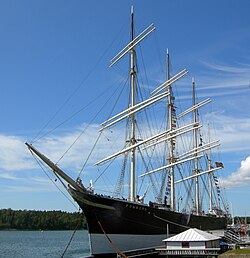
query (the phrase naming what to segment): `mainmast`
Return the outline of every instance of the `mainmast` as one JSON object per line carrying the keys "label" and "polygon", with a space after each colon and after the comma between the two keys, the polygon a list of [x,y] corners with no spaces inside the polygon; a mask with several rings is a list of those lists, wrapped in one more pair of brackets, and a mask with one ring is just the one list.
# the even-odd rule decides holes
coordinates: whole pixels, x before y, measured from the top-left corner
{"label": "mainmast", "polygon": [[[195,157],[194,172],[195,176],[196,174],[195,181],[195,202],[196,214],[199,215],[199,209],[200,211],[199,204],[199,180],[198,176],[199,172],[198,155],[197,151],[198,145],[198,129],[196,126],[193,132],[194,134],[194,146],[195,152],[194,154],[196,158]],[[197,105],[196,104],[195,87],[195,82],[193,77],[192,83],[193,101],[193,106]],[[198,123],[197,122],[197,109],[194,109],[193,113],[194,117],[194,124]]]}
{"label": "mainmast", "polygon": [[[174,98],[172,92],[172,87],[170,83],[168,90],[169,88],[168,105],[169,123],[169,127],[170,133],[173,129],[173,113],[174,105],[173,100]],[[174,183],[175,179],[174,170],[174,166],[171,166],[170,169],[170,176],[171,180],[170,191],[170,201],[171,209],[174,210],[175,210],[175,187]],[[174,159],[174,143],[175,139],[171,137],[170,142],[170,152],[169,163],[172,164],[175,162]],[[169,53],[167,48],[167,54],[166,58],[167,64],[167,80],[171,79],[170,78],[170,66]]]}
{"label": "mainmast", "polygon": [[[135,78],[136,74],[135,69],[135,51],[133,46],[134,34],[134,16],[133,5],[131,8],[131,40],[130,61],[130,76],[131,96],[131,101],[130,105],[132,109],[133,108],[135,104]],[[130,193],[129,197],[130,201],[135,201],[135,147],[131,148],[131,162],[130,183]],[[135,136],[135,115],[133,112],[131,115],[131,136],[130,140],[131,146],[135,145],[136,141]]]}

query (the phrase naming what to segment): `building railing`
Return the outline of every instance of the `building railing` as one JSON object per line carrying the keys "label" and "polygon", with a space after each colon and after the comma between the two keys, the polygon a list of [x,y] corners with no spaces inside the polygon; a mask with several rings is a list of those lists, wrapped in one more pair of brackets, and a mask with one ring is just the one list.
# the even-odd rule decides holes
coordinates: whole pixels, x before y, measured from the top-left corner
{"label": "building railing", "polygon": [[217,255],[220,248],[213,248],[215,249],[197,250],[177,250],[161,249],[156,249],[161,253],[159,254],[170,255]]}

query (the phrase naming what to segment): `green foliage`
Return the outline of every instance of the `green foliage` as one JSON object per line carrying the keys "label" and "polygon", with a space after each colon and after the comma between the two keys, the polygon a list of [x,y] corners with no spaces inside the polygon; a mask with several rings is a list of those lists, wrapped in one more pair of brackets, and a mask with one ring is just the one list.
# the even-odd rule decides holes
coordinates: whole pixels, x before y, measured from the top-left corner
{"label": "green foliage", "polygon": [[77,229],[87,229],[87,224],[84,215],[77,212],[73,213],[66,212],[60,211],[36,211],[20,210],[4,209],[0,209],[0,230],[12,229],[23,230],[74,230],[78,224]]}

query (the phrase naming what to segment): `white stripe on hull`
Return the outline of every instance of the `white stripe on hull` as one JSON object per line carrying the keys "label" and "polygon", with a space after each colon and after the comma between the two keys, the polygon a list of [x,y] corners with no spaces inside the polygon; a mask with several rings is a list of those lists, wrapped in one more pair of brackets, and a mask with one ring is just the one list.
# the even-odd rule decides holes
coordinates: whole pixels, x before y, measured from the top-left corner
{"label": "white stripe on hull", "polygon": [[[140,249],[149,248],[158,246],[162,246],[163,244],[162,240],[167,238],[167,235],[138,235],[112,234],[108,234],[108,236],[111,240],[115,247],[116,247],[121,251],[126,251]],[[92,255],[99,254],[112,253],[116,253],[116,251],[107,238],[104,234],[89,234],[90,240],[90,250]]]}

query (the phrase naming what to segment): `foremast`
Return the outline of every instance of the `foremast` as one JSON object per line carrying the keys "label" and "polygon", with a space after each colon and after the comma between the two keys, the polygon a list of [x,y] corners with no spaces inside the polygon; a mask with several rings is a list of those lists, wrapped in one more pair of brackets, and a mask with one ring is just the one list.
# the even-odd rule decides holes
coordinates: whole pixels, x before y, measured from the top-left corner
{"label": "foremast", "polygon": [[[138,36],[134,37],[134,10],[132,5],[131,10],[131,34],[130,41],[111,61],[110,67],[112,66],[122,58],[128,53],[130,53],[130,84],[131,92],[129,108],[126,110],[109,119],[102,124],[103,127],[101,131],[110,126],[124,119],[125,118],[129,117],[131,121],[131,125],[130,140],[129,138],[130,145],[129,150],[131,154],[130,173],[129,196],[129,200],[133,202],[136,200],[136,191],[135,174],[136,150],[137,146],[136,135],[136,124],[135,113],[143,108],[156,102],[165,97],[166,94],[161,95],[143,102],[136,104],[135,99],[136,88],[136,84],[135,55],[136,57],[135,50],[135,46],[138,44],[151,33],[156,29],[152,24],[139,34]],[[115,118],[120,116],[122,114],[124,115],[114,121]],[[103,160],[95,164],[97,165],[105,161]],[[113,120],[113,122],[109,122]]]}

